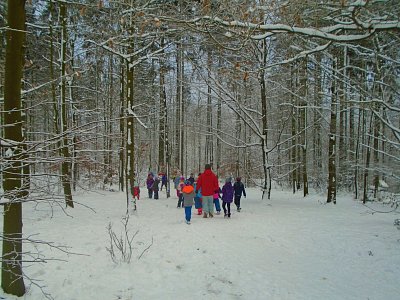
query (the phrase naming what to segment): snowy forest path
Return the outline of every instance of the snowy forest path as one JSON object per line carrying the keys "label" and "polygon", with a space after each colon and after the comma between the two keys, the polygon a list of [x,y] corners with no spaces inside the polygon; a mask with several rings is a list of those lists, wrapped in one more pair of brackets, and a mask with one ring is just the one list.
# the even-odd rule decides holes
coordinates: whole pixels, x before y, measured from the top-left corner
{"label": "snowy forest path", "polygon": [[[54,299],[88,299],[95,298],[100,299],[279,299],[395,299],[400,293],[398,285],[400,258],[398,230],[393,225],[394,214],[372,214],[359,202],[346,195],[340,197],[337,205],[322,205],[324,195],[304,198],[299,195],[276,190],[272,201],[261,200],[261,191],[257,189],[247,189],[247,198],[242,198],[242,211],[237,213],[233,206],[231,219],[224,218],[222,214],[205,219],[197,215],[193,207],[191,226],[184,223],[184,210],[176,208],[177,200],[175,195],[167,199],[164,192],[160,193],[160,200],[148,199],[144,190],[137,204],[138,211],[129,213],[128,236],[136,235],[133,240],[132,257],[130,263],[114,264],[106,248],[110,246],[110,239],[106,229],[110,224],[117,236],[123,235],[123,221],[126,209],[126,195],[120,192],[84,193],[75,196],[76,208],[67,210],[68,216],[57,206],[51,208],[49,204],[25,203],[24,208],[24,234],[59,245],[65,245],[69,254],[51,249],[44,244],[26,245],[26,251],[39,251],[41,257],[50,259],[47,264],[29,264],[26,272],[29,276],[44,281]],[[40,291],[31,289],[25,299],[40,299]]]}

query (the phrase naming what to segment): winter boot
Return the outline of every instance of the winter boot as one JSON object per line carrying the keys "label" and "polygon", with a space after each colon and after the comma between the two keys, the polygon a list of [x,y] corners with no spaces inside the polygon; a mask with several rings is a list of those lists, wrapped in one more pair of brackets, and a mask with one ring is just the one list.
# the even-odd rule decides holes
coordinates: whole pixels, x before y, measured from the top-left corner
{"label": "winter boot", "polygon": [[205,212],[204,211],[203,218],[207,218],[207,213]]}
{"label": "winter boot", "polygon": [[228,212],[228,218],[232,217],[231,216],[230,212],[229,214]]}
{"label": "winter boot", "polygon": [[209,216],[211,218],[213,218],[213,215],[210,211]]}

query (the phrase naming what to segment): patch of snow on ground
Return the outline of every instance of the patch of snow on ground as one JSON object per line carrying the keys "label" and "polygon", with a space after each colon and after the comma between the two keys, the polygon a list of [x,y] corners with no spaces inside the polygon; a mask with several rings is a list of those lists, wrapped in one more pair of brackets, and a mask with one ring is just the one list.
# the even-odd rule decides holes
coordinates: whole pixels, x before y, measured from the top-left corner
{"label": "patch of snow on ground", "polygon": [[[177,200],[173,189],[171,198],[167,199],[164,191],[160,193],[160,200],[147,199],[142,187],[142,199],[138,201],[138,209],[135,213],[130,210],[129,235],[139,231],[133,240],[133,256],[130,263],[114,264],[106,248],[111,242],[106,228],[110,222],[117,235],[123,232],[122,220],[126,210],[126,197],[124,193],[116,192],[93,193],[75,196],[74,202],[83,204],[67,210],[68,216],[58,207],[51,208],[48,204],[24,203],[24,235],[48,242],[52,242],[57,246],[68,246],[68,254],[39,244],[34,247],[24,243],[24,251],[40,252],[41,258],[52,259],[45,263],[24,263],[24,270],[29,277],[36,280],[55,300],[172,299],[348,299],[398,299],[400,292],[400,233],[392,223],[399,213],[374,214],[359,202],[352,200],[350,195],[338,196],[337,205],[325,204],[324,196],[311,196],[306,198],[289,192],[273,191],[271,200],[261,200],[261,192],[256,189],[247,189],[247,198],[242,198],[242,212],[238,212],[232,207],[232,218],[226,219],[221,215],[205,219],[195,214],[197,210],[193,209],[192,223],[188,226],[184,221],[184,210],[176,208]],[[0,292],[1,299],[45,299],[40,289],[25,280],[28,290],[24,297],[16,298]],[[371,203],[381,210],[380,204]]]}

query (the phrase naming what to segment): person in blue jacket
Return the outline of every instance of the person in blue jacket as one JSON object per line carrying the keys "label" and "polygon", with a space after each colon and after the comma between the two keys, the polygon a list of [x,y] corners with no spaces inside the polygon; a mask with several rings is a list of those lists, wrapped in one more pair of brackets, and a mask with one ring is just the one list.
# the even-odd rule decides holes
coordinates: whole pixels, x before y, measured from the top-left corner
{"label": "person in blue jacket", "polygon": [[[194,187],[195,191],[197,191],[195,197],[194,196],[195,207],[198,211],[197,215],[202,215],[202,198],[201,189],[197,190],[197,185],[197,181],[194,182]],[[200,173],[197,175],[199,176],[202,174]]]}

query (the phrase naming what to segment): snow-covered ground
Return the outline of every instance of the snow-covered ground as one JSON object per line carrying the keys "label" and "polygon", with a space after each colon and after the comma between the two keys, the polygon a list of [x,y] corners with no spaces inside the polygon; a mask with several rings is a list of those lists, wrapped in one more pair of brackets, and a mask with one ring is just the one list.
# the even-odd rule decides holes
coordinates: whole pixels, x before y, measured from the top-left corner
{"label": "snow-covered ground", "polygon": [[[400,217],[398,213],[372,213],[368,208],[346,196],[338,196],[337,205],[326,205],[324,196],[312,196],[304,198],[300,195],[274,190],[270,201],[261,201],[261,191],[247,188],[247,199],[242,200],[242,212],[233,211],[231,219],[226,219],[221,215],[206,219],[194,214],[191,225],[184,224],[184,209],[177,209],[175,193],[168,200],[162,191],[159,200],[148,200],[142,187],[142,198],[138,203],[138,211],[130,214],[128,235],[132,236],[137,232],[133,240],[133,255],[130,263],[114,264],[106,247],[110,246],[110,238],[107,228],[111,222],[112,230],[119,235],[124,232],[122,222],[126,209],[126,195],[118,192],[93,193],[75,196],[75,201],[85,205],[67,210],[68,216],[58,206],[24,204],[24,233],[34,239],[54,243],[53,246],[68,246],[68,254],[40,243],[34,248],[28,244],[24,245],[24,250],[38,253],[47,263],[24,263],[25,273],[55,299],[69,300],[160,299],[302,299],[400,299],[400,232],[393,224],[394,219]],[[42,290],[25,280],[28,290],[24,297],[16,298],[0,292],[0,299],[45,299]],[[377,203],[370,205],[381,210],[391,210]]]}

